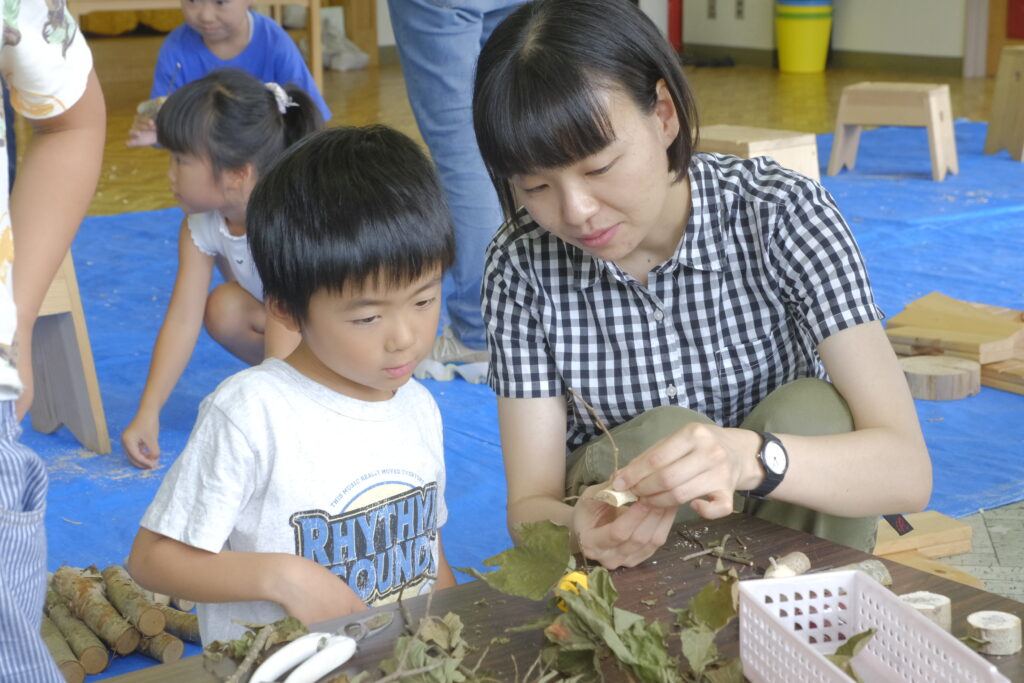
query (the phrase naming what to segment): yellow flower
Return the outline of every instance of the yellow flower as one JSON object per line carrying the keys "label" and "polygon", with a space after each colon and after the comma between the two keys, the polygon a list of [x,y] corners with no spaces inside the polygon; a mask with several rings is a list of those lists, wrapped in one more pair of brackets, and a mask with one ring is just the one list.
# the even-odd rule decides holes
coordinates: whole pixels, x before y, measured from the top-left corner
{"label": "yellow flower", "polygon": [[[581,571],[573,571],[563,576],[559,581],[557,585],[557,589],[565,591],[571,591],[579,595],[579,589],[588,590],[588,577],[586,573]],[[558,599],[557,606],[563,611],[568,611],[568,607],[562,599]]]}

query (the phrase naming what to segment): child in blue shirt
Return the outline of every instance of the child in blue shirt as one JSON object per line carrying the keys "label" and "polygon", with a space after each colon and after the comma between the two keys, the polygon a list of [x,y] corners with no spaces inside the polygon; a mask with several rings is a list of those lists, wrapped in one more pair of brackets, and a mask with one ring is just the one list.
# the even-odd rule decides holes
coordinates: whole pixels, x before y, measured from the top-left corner
{"label": "child in blue shirt", "polygon": [[[216,69],[225,67],[243,70],[266,82],[295,85],[310,95],[319,109],[325,122],[330,119],[331,113],[316,85],[295,43],[282,28],[269,18],[251,11],[252,0],[181,0],[185,23],[170,33],[162,44],[157,60],[150,98],[154,100],[165,97],[187,83],[199,79]],[[131,147],[156,144],[155,111],[140,111],[135,119],[126,144]]]}

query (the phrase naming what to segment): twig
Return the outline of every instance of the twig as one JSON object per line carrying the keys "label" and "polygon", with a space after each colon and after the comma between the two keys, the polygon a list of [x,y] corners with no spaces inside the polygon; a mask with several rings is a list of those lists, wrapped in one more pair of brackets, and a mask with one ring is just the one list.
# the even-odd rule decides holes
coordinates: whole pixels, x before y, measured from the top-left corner
{"label": "twig", "polygon": [[693,559],[716,552],[716,548],[711,548],[692,553],[687,555],[682,558],[682,561],[687,561]]}
{"label": "twig", "polygon": [[267,625],[260,629],[249,649],[245,657],[236,670],[224,683],[239,683],[243,678],[243,676],[247,677],[255,662],[258,657],[263,651],[270,636],[275,630],[273,625]]}
{"label": "twig", "polygon": [[592,406],[577,392],[572,387],[568,387],[568,391],[587,408],[599,429],[606,435],[612,448],[613,462],[613,473],[618,472],[619,466],[619,451],[610,431],[605,425]]}
{"label": "twig", "polygon": [[441,659],[433,663],[416,669],[408,670],[403,670],[400,668],[391,674],[382,678],[377,680],[376,683],[385,683],[400,680],[406,677],[410,677],[431,671],[440,667],[447,663],[446,659]]}

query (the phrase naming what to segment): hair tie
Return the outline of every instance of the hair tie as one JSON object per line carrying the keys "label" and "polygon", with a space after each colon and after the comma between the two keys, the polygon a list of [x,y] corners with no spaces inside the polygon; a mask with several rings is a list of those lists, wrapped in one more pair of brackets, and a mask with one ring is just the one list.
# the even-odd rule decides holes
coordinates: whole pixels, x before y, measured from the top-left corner
{"label": "hair tie", "polygon": [[296,107],[298,105],[277,82],[266,82],[265,86],[273,95],[275,99],[279,113],[284,115],[288,107]]}

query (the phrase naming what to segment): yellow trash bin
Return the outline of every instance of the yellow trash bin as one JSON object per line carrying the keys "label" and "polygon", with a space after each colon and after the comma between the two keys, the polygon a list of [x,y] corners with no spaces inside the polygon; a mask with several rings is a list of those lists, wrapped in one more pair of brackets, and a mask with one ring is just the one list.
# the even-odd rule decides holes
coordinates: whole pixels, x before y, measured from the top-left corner
{"label": "yellow trash bin", "polygon": [[807,73],[816,73],[824,70],[828,49],[832,18],[832,0],[777,0],[775,7],[775,26],[780,70],[784,72]]}

